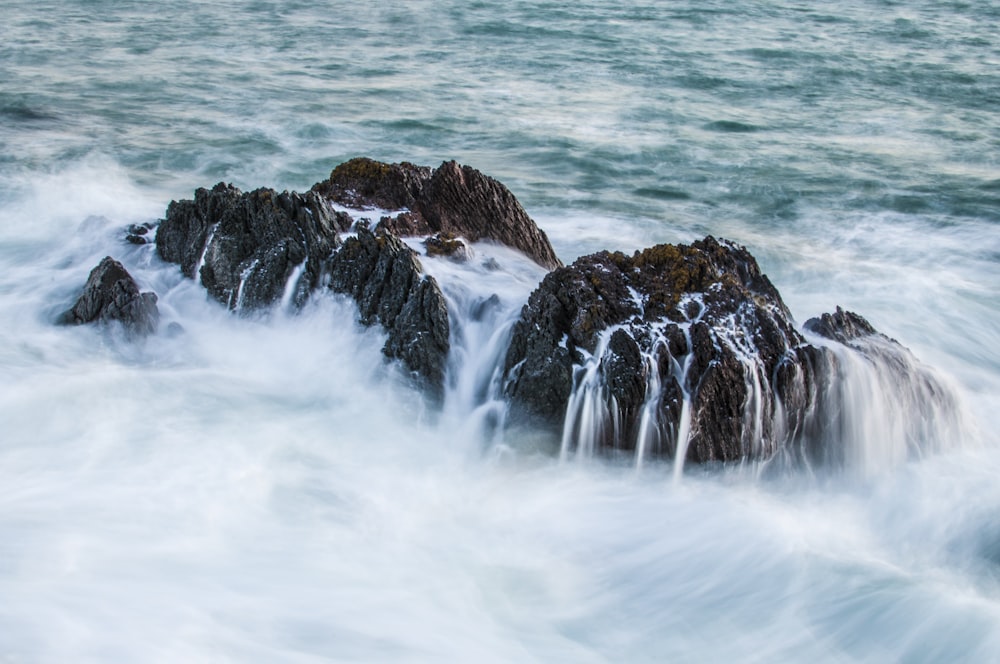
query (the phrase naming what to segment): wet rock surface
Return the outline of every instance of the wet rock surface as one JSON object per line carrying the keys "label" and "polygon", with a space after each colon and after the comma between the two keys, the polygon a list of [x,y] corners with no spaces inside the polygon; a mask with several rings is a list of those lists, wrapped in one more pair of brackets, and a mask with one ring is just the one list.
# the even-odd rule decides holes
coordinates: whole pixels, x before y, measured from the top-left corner
{"label": "wet rock surface", "polygon": [[442,233],[463,237],[472,242],[488,240],[507,245],[524,253],[544,267],[552,269],[561,265],[544,232],[539,229],[507,187],[496,180],[469,166],[463,166],[453,161],[443,162],[436,170],[408,163],[388,164],[364,158],[357,158],[340,165],[333,170],[329,179],[314,186],[313,191],[339,204],[360,208],[371,207],[407,211],[394,217],[387,217],[380,222],[381,228],[400,236],[423,235]]}
{"label": "wet rock surface", "polygon": [[374,232],[362,226],[355,237],[348,238],[332,259],[330,286],[334,291],[349,294],[357,302],[361,321],[364,325],[381,324],[389,335],[383,350],[388,357],[399,359],[439,396],[442,388],[449,346],[449,321],[445,299],[436,281],[424,274],[415,252],[393,235],[384,231]]}
{"label": "wet rock surface", "polygon": [[[674,456],[681,427],[688,429],[686,459],[701,462],[764,456],[775,451],[773,395],[754,386],[767,385],[790,349],[802,342],[779,295],[746,249],[710,237],[690,245],[660,245],[629,256],[619,253],[599,252],[549,274],[530,298],[515,329],[505,364],[514,419],[522,418],[558,429],[566,424],[569,396],[581,387],[582,366],[596,366],[595,380],[611,424],[585,444],[622,449],[646,448],[647,453]],[[690,396],[690,422],[680,422],[684,395]],[[748,420],[745,406],[758,397],[752,422]],[[645,438],[637,441],[646,413]],[[571,412],[569,419],[587,414]]]}
{"label": "wet rock surface", "polygon": [[[272,305],[283,297],[286,287],[293,289],[292,301],[300,305],[318,284],[330,256],[338,244],[338,225],[342,223],[317,194],[280,193],[264,188],[245,193],[232,186],[220,183],[210,190],[198,189],[193,200],[172,201],[156,233],[157,252],[165,261],[178,263],[186,276],[200,280],[212,297],[235,310],[250,311]],[[293,272],[302,267],[297,283],[288,284]]]}
{"label": "wet rock surface", "polygon": [[837,307],[834,313],[825,313],[818,317],[807,320],[803,327],[809,331],[829,339],[848,344],[855,340],[865,337],[879,334],[875,328],[863,317],[855,313],[843,310],[841,307]]}
{"label": "wet rock surface", "polygon": [[[466,260],[473,254],[464,241],[491,240],[518,249],[551,271],[532,294],[515,326],[501,367],[504,398],[510,402],[506,425],[538,427],[560,436],[563,452],[589,453],[610,450],[703,463],[792,457],[806,463],[843,459],[849,452],[843,443],[859,398],[848,386],[861,370],[875,405],[904,412],[932,412],[945,419],[953,408],[950,393],[899,344],[881,334],[861,316],[839,309],[806,322],[811,342],[798,331],[780,296],[746,248],[710,237],[687,245],[658,245],[632,254],[597,252],[562,268],[545,237],[505,186],[469,167],[446,161],[437,170],[407,163],[387,164],[364,158],[347,161],[304,195],[263,189],[245,193],[228,184],[197,190],[193,199],[172,202],[156,231],[156,252],[205,286],[212,297],[237,311],[256,311],[283,301],[298,306],[323,285],[355,299],[363,325],[381,325],[387,333],[384,355],[399,360],[435,398],[443,395],[452,324],[439,283],[424,273],[416,254],[400,237],[423,236],[427,256]],[[74,321],[100,309],[104,318],[127,319],[137,330],[149,327],[142,315],[156,299],[125,282],[108,297],[106,284],[74,306]],[[373,228],[332,205],[398,211],[383,215]],[[905,421],[894,428],[906,449],[925,434]],[[149,241],[151,225],[128,228],[127,240],[137,245]]]}
{"label": "wet rock surface", "polygon": [[828,341],[810,343],[799,333],[779,294],[744,247],[709,237],[689,245],[659,245],[631,255],[601,251],[548,274],[529,299],[516,323],[504,366],[512,423],[527,422],[560,435],[564,452],[590,453],[614,449],[699,463],[774,459],[796,465],[843,464],[852,456],[855,467],[864,467],[865,441],[850,433],[872,418],[886,423],[885,436],[892,444],[878,443],[898,460],[922,452],[957,422],[958,407],[951,392],[903,346],[882,334],[860,315],[840,309],[808,321],[804,328]]}
{"label": "wet rock surface", "polygon": [[72,308],[61,315],[59,323],[74,325],[90,323],[104,323],[117,322],[122,324],[127,334],[131,336],[144,336],[155,332],[159,319],[156,294],[149,292],[141,293],[136,282],[123,265],[109,256],[104,258],[91,272],[79,298]]}

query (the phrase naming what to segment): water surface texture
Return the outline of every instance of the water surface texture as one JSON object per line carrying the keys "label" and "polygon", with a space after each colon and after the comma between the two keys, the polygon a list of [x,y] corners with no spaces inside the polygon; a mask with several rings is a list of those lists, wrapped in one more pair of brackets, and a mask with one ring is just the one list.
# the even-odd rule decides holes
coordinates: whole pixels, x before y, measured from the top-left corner
{"label": "water surface texture", "polygon": [[[0,657],[2,662],[632,661],[984,662],[1000,659],[1000,48],[998,3],[852,0],[841,2],[507,2],[416,0],[404,3],[52,0],[5,0],[0,31]],[[548,234],[563,262],[603,248],[627,250],[714,235],[748,246],[800,322],[838,305],[859,312],[938,371],[964,404],[963,429],[919,458],[765,477],[754,466],[685,470],[678,479],[669,463],[634,465],[599,459],[561,459],[526,440],[494,440],[467,426],[470,405],[455,400],[437,417],[380,352],[384,337],[357,325],[351,301],[318,296],[303,312],[250,319],[231,316],[149,249],[123,243],[123,227],[160,218],[168,203],[223,180],[239,187],[306,190],[339,163],[359,155],[431,165],[453,158],[504,181]],[[99,330],[51,325],[107,253],[121,260],[186,334],[132,345]],[[541,276],[521,265],[503,285],[483,279],[469,288],[495,290],[514,311]],[[877,427],[864,443],[879,449]]]}

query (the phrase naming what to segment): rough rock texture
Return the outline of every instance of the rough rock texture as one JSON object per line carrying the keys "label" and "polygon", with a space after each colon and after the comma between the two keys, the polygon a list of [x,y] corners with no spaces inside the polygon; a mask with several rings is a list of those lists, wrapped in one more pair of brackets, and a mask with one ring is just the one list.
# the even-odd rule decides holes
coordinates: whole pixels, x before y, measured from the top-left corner
{"label": "rough rock texture", "polygon": [[408,162],[389,164],[362,157],[358,157],[343,163],[334,168],[328,180],[314,185],[313,190],[326,198],[352,208],[376,207],[389,210],[414,209],[422,189],[432,173],[432,168],[417,166]]}
{"label": "rough rock texture", "polygon": [[66,324],[81,324],[95,322],[105,323],[115,321],[122,323],[127,334],[142,336],[155,332],[159,318],[156,295],[152,292],[140,293],[138,285],[122,264],[110,257],[105,257],[91,272],[81,295],[73,307],[60,316],[60,322]]}
{"label": "rough rock texture", "polygon": [[804,328],[823,337],[849,345],[851,341],[868,336],[879,334],[875,328],[863,317],[855,313],[846,311],[838,306],[833,314],[826,313],[818,317],[810,319],[804,324]]}
{"label": "rough rock texture", "polygon": [[[954,421],[957,409],[951,393],[901,345],[876,331],[862,316],[841,310],[807,322],[806,328],[834,343],[809,344],[796,329],[781,297],[745,248],[709,237],[690,246],[659,245],[634,254],[599,252],[548,274],[529,299],[515,325],[504,366],[512,424],[531,423],[562,433],[563,444],[577,450],[641,450],[645,455],[673,457],[681,452],[687,462],[768,459],[778,453],[803,462],[843,461],[865,442],[849,434],[865,416],[890,421],[898,449],[919,450],[923,442],[941,436],[937,423]],[[912,413],[927,413],[926,422]]]}
{"label": "rough rock texture", "polygon": [[200,280],[214,298],[234,309],[249,311],[270,305],[281,299],[291,277],[298,267],[303,267],[292,300],[299,305],[318,284],[328,259],[338,243],[337,230],[344,221],[332,214],[324,201],[316,194],[278,193],[270,189],[260,189],[245,193],[232,186],[221,183],[209,190],[198,189],[193,200],[174,201],[169,205],[165,219],[159,225],[156,236],[157,251],[164,260],[180,264],[184,275]]}
{"label": "rough rock texture", "polygon": [[684,395],[690,395],[691,417],[686,459],[700,462],[770,455],[776,449],[773,393],[765,388],[790,350],[802,342],[777,292],[745,249],[710,237],[689,246],[659,245],[630,256],[604,252],[581,258],[572,265],[550,273],[530,298],[515,329],[505,364],[514,417],[540,422],[556,429],[563,426],[570,394],[574,389],[574,365],[599,362],[598,381],[609,411],[618,413],[616,426],[606,428],[596,446],[631,449],[641,444],[639,416],[647,399],[656,399],[657,426],[650,453],[674,455]]}
{"label": "rough rock texture", "polygon": [[425,239],[423,244],[427,255],[432,257],[439,256],[447,257],[457,262],[466,262],[472,258],[472,251],[459,239],[448,233],[439,233]]}
{"label": "rough rock texture", "polygon": [[[390,357],[399,359],[437,393],[441,392],[448,347],[449,324],[443,295],[434,279],[424,276],[413,251],[387,231],[371,232],[365,224],[357,224],[357,236],[348,239],[341,248],[338,234],[356,226],[348,214],[332,211],[320,194],[277,193],[267,188],[245,193],[221,182],[210,190],[198,189],[193,200],[172,201],[156,233],[157,250],[165,260],[178,263],[186,276],[198,278],[214,298],[240,312],[254,311],[272,305],[286,296],[290,287],[292,301],[299,306],[327,276],[332,290],[351,294],[358,303],[362,323],[384,325],[389,337],[383,351]],[[399,178],[381,187],[361,188],[365,195],[379,200],[381,204],[394,205],[405,198],[407,171],[398,170]],[[397,192],[392,188],[397,185],[405,188]]]}
{"label": "rough rock texture", "polygon": [[444,233],[463,237],[471,241],[490,240],[518,249],[544,267],[552,269],[561,265],[545,235],[529,217],[515,197],[503,184],[473,168],[450,161],[433,170],[407,163],[387,164],[364,158],[357,158],[340,165],[333,170],[329,179],[314,186],[313,191],[333,201],[353,207],[374,207],[397,210],[406,209],[406,213],[383,219],[380,225],[383,229],[402,236]]}
{"label": "rough rock texture", "polygon": [[449,322],[445,299],[435,279],[424,275],[415,253],[398,238],[383,231],[374,232],[361,225],[356,236],[348,239],[332,259],[330,287],[335,291],[350,294],[358,304],[361,323],[368,325],[379,323],[388,331],[388,338],[383,350],[387,356],[400,359],[409,369],[422,378],[435,394],[440,395],[443,385],[444,372],[449,348]]}

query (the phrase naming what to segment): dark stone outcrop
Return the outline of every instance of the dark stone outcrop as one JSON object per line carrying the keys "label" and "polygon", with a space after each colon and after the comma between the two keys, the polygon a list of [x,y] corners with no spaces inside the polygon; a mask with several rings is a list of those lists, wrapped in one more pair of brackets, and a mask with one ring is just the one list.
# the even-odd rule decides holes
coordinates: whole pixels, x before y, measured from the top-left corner
{"label": "dark stone outcrop", "polygon": [[834,313],[825,313],[818,317],[807,320],[803,327],[811,332],[832,340],[845,344],[849,344],[854,340],[868,336],[879,334],[875,328],[863,317],[855,313],[843,310],[839,305]]}
{"label": "dark stone outcrop", "polygon": [[156,295],[151,292],[141,293],[136,282],[122,264],[110,257],[105,257],[91,272],[81,295],[72,308],[60,316],[59,323],[75,325],[96,322],[101,323],[120,322],[129,336],[145,336],[156,331],[159,318]]}
{"label": "dark stone outcrop", "polygon": [[[363,324],[381,323],[389,335],[383,352],[390,357],[399,359],[437,393],[441,392],[448,347],[448,319],[444,298],[435,280],[424,276],[414,252],[388,231],[371,232],[365,223],[356,224],[357,235],[341,245],[338,234],[356,226],[348,214],[332,211],[320,194],[277,193],[267,188],[246,193],[221,183],[210,190],[198,189],[193,200],[172,201],[157,231],[157,250],[164,260],[179,263],[185,275],[199,279],[215,299],[242,313],[261,309],[280,301],[297,267],[302,270],[291,301],[300,306],[326,276],[333,290],[350,294],[357,302]],[[383,189],[362,189],[384,203],[394,203],[389,197],[397,194],[388,183]]]}
{"label": "dark stone outcrop", "polygon": [[440,396],[449,346],[449,322],[445,299],[437,283],[432,277],[424,275],[415,253],[397,237],[384,231],[374,232],[360,225],[356,237],[346,239],[343,246],[332,258],[330,287],[335,291],[351,295],[358,304],[361,322],[367,326],[378,322],[387,330],[388,338],[382,351],[389,357],[399,359],[428,385],[434,394]]}
{"label": "dark stone outcrop", "polygon": [[[681,425],[680,412],[685,393],[690,395],[691,417],[687,459],[700,462],[769,455],[775,450],[773,394],[754,385],[767,386],[790,350],[802,342],[776,290],[745,249],[710,237],[689,246],[660,245],[629,256],[619,253],[599,252],[549,274],[531,296],[515,329],[505,365],[515,421],[519,418],[556,428],[563,426],[569,397],[574,387],[574,366],[584,364],[589,356],[600,363],[601,382],[613,410],[618,410],[619,427],[607,430],[599,446],[632,449],[636,444],[640,411],[648,398],[660,398],[658,454],[674,455],[674,435]],[[760,398],[760,417],[747,422],[746,404]],[[656,371],[660,395],[649,394],[650,371]]]}
{"label": "dark stone outcrop", "polygon": [[515,325],[504,367],[512,424],[528,423],[568,435],[571,444],[599,449],[642,450],[647,455],[673,457],[683,449],[686,462],[761,460],[780,454],[798,462],[843,462],[852,438],[845,434],[859,412],[852,381],[884,382],[873,397],[882,401],[864,407],[893,410],[898,421],[915,420],[902,435],[907,446],[918,450],[921,440],[933,438],[912,413],[935,413],[929,420],[946,422],[955,417],[956,405],[949,391],[901,345],[876,331],[862,316],[840,309],[807,322],[806,329],[833,342],[811,344],[798,332],[780,296],[745,248],[709,237],[689,245],[659,245],[629,256],[601,251],[548,274],[529,299]]}
{"label": "dark stone outcrop", "polygon": [[[648,398],[661,400],[652,406],[658,417],[650,453],[673,456],[685,393],[690,395],[691,413],[686,459],[693,461],[727,460],[766,455],[774,452],[773,399],[768,391],[753,389],[755,384],[767,385],[789,350],[801,341],[777,292],[747,250],[709,237],[690,246],[660,245],[632,255],[603,252],[582,258],[570,266],[550,273],[530,298],[515,329],[505,365],[514,416],[557,428],[564,423],[568,398],[574,387],[574,365],[600,361],[600,381],[620,424],[604,432],[597,446],[634,449],[640,425],[638,419]],[[745,404],[759,397],[761,416],[751,423],[746,421]],[[656,372],[657,395],[650,392],[650,372]]]}
{"label": "dark stone outcrop", "polygon": [[296,267],[304,266],[294,294],[294,302],[300,305],[319,282],[328,260],[338,243],[337,229],[346,221],[332,215],[326,203],[316,194],[278,193],[270,189],[260,189],[245,193],[232,186],[221,183],[209,190],[198,189],[193,200],[172,201],[156,233],[157,251],[164,260],[180,264],[184,275],[200,280],[214,298],[233,309],[250,311],[271,305],[280,299]]}
{"label": "dark stone outcrop", "polygon": [[314,186],[312,191],[341,204],[358,208],[373,207],[407,211],[394,217],[385,217],[380,224],[383,229],[399,236],[424,235],[444,233],[463,237],[473,242],[488,240],[504,244],[522,252],[544,267],[552,269],[561,265],[545,235],[529,217],[515,197],[503,184],[471,167],[460,165],[454,161],[444,162],[436,170],[407,163],[387,164],[364,158],[357,158],[336,166],[329,179]]}

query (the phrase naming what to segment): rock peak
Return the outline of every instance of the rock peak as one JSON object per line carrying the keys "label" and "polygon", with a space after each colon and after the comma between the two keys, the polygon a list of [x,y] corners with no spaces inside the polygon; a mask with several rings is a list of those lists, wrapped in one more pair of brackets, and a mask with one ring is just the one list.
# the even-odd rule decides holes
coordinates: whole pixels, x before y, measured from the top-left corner
{"label": "rock peak", "polygon": [[312,190],[329,200],[354,208],[379,208],[406,212],[382,220],[381,226],[399,236],[426,235],[442,233],[463,237],[473,242],[492,241],[509,246],[522,252],[547,269],[553,269],[561,265],[545,234],[528,215],[514,195],[503,184],[473,168],[454,161],[446,161],[435,169],[406,162],[390,164],[362,157],[347,161],[333,169],[330,178],[315,185]]}

